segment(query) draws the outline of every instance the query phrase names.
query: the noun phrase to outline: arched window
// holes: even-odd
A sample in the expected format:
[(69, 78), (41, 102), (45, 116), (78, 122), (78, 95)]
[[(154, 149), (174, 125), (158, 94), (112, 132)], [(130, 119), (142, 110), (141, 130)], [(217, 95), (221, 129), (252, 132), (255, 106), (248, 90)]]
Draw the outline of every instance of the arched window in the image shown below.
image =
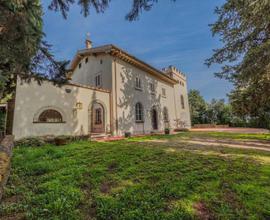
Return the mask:
[(95, 111), (95, 124), (102, 124), (102, 109), (100, 108), (96, 108)]
[(168, 110), (167, 107), (164, 107), (163, 110), (163, 118), (165, 122), (168, 122), (169, 120)]
[(137, 104), (136, 102), (135, 109), (135, 116), (136, 122), (143, 122), (143, 108), (142, 104), (138, 102)]
[(48, 109), (44, 111), (39, 115), (38, 120), (38, 122), (49, 123), (59, 123), (63, 122), (62, 114), (57, 111), (52, 109)]
[(185, 107), (184, 98), (182, 94), (181, 97), (181, 104), (183, 110)]

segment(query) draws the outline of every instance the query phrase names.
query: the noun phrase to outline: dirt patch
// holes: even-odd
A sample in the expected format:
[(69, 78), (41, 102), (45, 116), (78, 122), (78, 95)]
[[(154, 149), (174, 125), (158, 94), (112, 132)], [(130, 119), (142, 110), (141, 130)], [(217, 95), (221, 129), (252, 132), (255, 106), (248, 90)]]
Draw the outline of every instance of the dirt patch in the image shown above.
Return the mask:
[(87, 220), (96, 219), (96, 204), (93, 199), (94, 197), (91, 190), (92, 190), (93, 187), (90, 181), (91, 176), (89, 174), (85, 174), (84, 176), (85, 182), (84, 181), (81, 185), (81, 188), (84, 194), (84, 198), (82, 204), (80, 204), (80, 209), (82, 210), (83, 218), (83, 219)]
[(109, 194), (110, 193), (112, 188), (116, 186), (117, 185), (113, 182), (107, 181), (103, 181), (100, 186), (100, 192), (105, 194)]
[(258, 146), (248, 145), (241, 143), (243, 144), (236, 142), (226, 143), (215, 140), (210, 140), (212, 141), (206, 140), (200, 139), (202, 140), (190, 140), (180, 141), (182, 142), (199, 145), (208, 146), (218, 146), (234, 148), (245, 149), (251, 149), (258, 150), (269, 151), (270, 153), (270, 146), (268, 145)]
[(195, 203), (193, 207), (195, 210), (195, 214), (198, 219), (203, 220), (213, 220), (215, 219), (214, 215), (211, 211), (204, 203), (200, 201), (200, 202)]
[(253, 128), (192, 128), (191, 131), (195, 131), (210, 132), (221, 132), (238, 133), (255, 134), (269, 133), (269, 130), (265, 129)]
[(1, 217), (0, 215), (0, 220), (25, 220), (26, 218), (25, 214), (23, 213), (17, 213), (7, 216)]
[(6, 204), (9, 204), (18, 203), (22, 200), (22, 196), (18, 195), (12, 195), (14, 196), (6, 197), (8, 198), (3, 197), (2, 202)]
[(108, 166), (108, 170), (111, 174), (112, 173), (116, 171), (117, 171), (117, 170), (119, 166), (117, 161), (112, 161)]

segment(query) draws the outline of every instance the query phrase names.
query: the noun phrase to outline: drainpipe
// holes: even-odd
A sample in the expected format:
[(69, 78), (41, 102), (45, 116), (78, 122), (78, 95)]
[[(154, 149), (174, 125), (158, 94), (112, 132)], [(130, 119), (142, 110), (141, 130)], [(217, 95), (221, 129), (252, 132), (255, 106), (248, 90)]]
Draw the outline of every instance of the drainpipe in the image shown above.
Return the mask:
[(115, 81), (114, 79), (115, 84), (114, 82), (115, 96), (115, 118), (116, 116), (115, 121), (116, 134), (118, 135), (118, 110), (117, 112), (118, 108), (117, 99), (118, 99), (117, 92), (117, 70), (116, 63), (116, 59), (114, 59), (114, 75)]

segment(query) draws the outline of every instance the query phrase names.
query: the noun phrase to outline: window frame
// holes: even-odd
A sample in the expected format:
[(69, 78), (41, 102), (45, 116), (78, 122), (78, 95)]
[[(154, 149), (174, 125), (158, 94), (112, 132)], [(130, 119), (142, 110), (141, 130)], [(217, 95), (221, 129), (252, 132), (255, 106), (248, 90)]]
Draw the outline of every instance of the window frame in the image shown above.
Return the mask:
[(138, 90), (142, 91), (142, 83), (140, 77), (136, 77), (135, 80), (135, 89)]
[(95, 125), (101, 125), (103, 123), (102, 120), (102, 111), (101, 107), (97, 108), (95, 110)]
[[(102, 87), (102, 74), (97, 74), (94, 79), (95, 83), (95, 87), (99, 87), (98, 88)], [(99, 82), (99, 84), (96, 83)]]
[(153, 96), (156, 92), (156, 89), (154, 83), (152, 82), (149, 83), (150, 88), (150, 92)]
[[(58, 124), (67, 123), (64, 120), (62, 113), (55, 109), (49, 108), (50, 109), (45, 109), (40, 113), (39, 114), (36, 121), (32, 122), (35, 123), (51, 124)], [(48, 121), (48, 115), (46, 121), (42, 120), (41, 121), (41, 117), (46, 117), (42, 115), (46, 114), (47, 113), (47, 114), (51, 113), (58, 114), (59, 117), (60, 115), (60, 119), (59, 121), (55, 120), (56, 118), (55, 116), (54, 121)], [(53, 117), (50, 118), (53, 119)]]
[(181, 108), (184, 109), (185, 109), (185, 103), (184, 96), (182, 95), (180, 96)]
[(135, 105), (135, 122), (138, 123), (144, 123), (144, 110), (143, 105), (139, 102), (138, 101)]
[[(164, 122), (169, 122), (169, 115), (168, 108), (167, 107), (163, 107), (163, 118)], [(165, 116), (166, 116), (166, 117), (165, 118)]]
[(162, 97), (164, 98), (168, 97), (166, 95), (166, 89), (164, 88), (162, 88), (161, 93)]

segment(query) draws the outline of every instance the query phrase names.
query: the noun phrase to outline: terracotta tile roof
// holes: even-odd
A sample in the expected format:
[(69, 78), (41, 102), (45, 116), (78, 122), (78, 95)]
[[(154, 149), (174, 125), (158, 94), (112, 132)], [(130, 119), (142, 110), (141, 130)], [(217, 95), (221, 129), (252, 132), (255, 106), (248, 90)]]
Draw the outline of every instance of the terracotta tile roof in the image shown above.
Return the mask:
[(157, 69), (149, 64), (141, 60), (118, 47), (114, 45), (110, 44), (111, 45), (105, 45), (89, 49), (87, 49), (79, 50), (74, 58), (71, 63), (71, 71), (74, 71), (76, 67), (80, 62), (83, 57), (93, 55), (104, 54), (108, 54), (112, 56), (118, 57), (120, 59), (133, 65), (162, 79), (173, 84), (178, 83), (177, 81), (162, 71)]

